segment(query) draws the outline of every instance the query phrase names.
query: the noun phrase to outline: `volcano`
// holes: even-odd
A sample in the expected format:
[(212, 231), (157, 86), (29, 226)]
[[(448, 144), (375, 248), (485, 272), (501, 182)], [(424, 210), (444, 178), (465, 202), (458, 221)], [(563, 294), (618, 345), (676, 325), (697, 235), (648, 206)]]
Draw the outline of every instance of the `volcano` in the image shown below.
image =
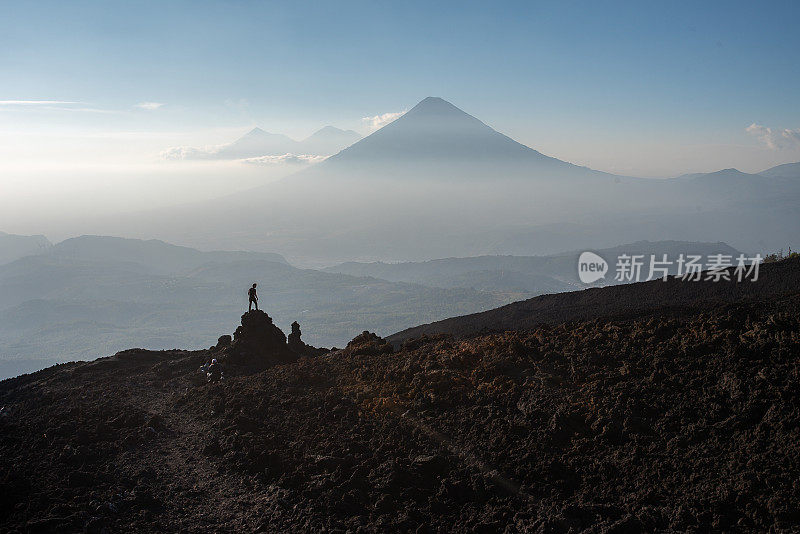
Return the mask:
[(478, 119), (440, 97), (427, 97), (399, 118), (330, 158), (308, 173), (315, 175), (330, 173), (364, 174), (406, 178), (446, 178), (456, 174), (461, 177), (496, 179), (501, 176), (519, 176), (545, 178), (541, 173), (560, 175), (605, 175), (545, 155), (497, 131)]
[(504, 135), (450, 103), (438, 97), (427, 97), (401, 117), (331, 158), (331, 163), (374, 161), (389, 161), (397, 159), (433, 160), (438, 159), (469, 160), (503, 160), (544, 162), (556, 164), (565, 163), (546, 156)]
[(333, 154), (350, 145), (361, 138), (359, 134), (351, 130), (342, 130), (329, 125), (317, 131), (307, 138), (301, 141), (296, 141), (283, 134), (270, 133), (258, 127), (254, 128), (237, 140), (221, 149), (213, 155), (213, 159), (237, 159), (250, 158), (271, 155), (296, 154), (327, 155)]
[(352, 130), (344, 130), (331, 126), (325, 126), (307, 138), (300, 142), (302, 153), (306, 154), (327, 155), (334, 154), (358, 141), (362, 138), (358, 133)]
[(235, 159), (255, 157), (266, 155), (276, 155), (297, 152), (298, 143), (287, 136), (268, 132), (256, 127), (234, 142), (219, 151), (216, 155), (217, 158), (224, 159)]

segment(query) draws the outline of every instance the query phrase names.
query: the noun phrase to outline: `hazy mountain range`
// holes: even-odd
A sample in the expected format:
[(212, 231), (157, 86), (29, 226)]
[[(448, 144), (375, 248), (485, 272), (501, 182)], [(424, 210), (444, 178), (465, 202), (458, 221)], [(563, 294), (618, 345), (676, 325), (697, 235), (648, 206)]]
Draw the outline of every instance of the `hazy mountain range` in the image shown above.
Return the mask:
[[(783, 261), (763, 264), (757, 280), (749, 279), (739, 283), (732, 274), (729, 280), (684, 281), (678, 278), (670, 278), (666, 281), (659, 280), (539, 296), (495, 309), (418, 326), (392, 335), (386, 338), (397, 347), (404, 341), (425, 335), (448, 334), (457, 337), (474, 336), (483, 332), (528, 331), (540, 325), (566, 323), (571, 331), (574, 323), (602, 318), (622, 321), (633, 318), (644, 320), (667, 322), (692, 315), (717, 313), (735, 303), (741, 308), (759, 301), (768, 305), (771, 322), (776, 322), (775, 303), (780, 301), (798, 303), (800, 283), (800, 257)], [(740, 327), (750, 323), (750, 314), (727, 316), (727, 323)], [(683, 345), (689, 346), (697, 340), (693, 339)], [(736, 358), (726, 354), (728, 360)], [(661, 334), (670, 329), (668, 325)], [(760, 349), (761, 355), (768, 352)]]
[(89, 359), (134, 346), (155, 348), (204, 347), (216, 342), (221, 326), (235, 321), (247, 306), (247, 288), (257, 281), (262, 305), (285, 331), (295, 319), (307, 330), (306, 341), (320, 345), (342, 344), (366, 328), (388, 332), (419, 323), (490, 308), (517, 299), (523, 295), (455, 288), (438, 288), (294, 268), (277, 254), (237, 252), (202, 252), (161, 242), (92, 236), (85, 236), (61, 242), (35, 255), (26, 256), (0, 266), (0, 378), (38, 369), (64, 360)]
[(169, 159), (239, 159), (256, 158), (266, 156), (281, 156), (286, 154), (327, 156), (336, 153), (362, 138), (357, 132), (350, 130), (342, 130), (332, 126), (325, 126), (307, 138), (297, 141), (283, 134), (271, 133), (257, 127), (252, 129), (243, 136), (230, 144), (209, 148), (179, 147), (167, 150), (163, 155)]
[[(294, 320), (300, 321), (306, 342), (319, 346), (341, 346), (365, 328), (386, 335), (419, 324), (489, 309), (538, 294), (573, 290), (579, 287), (575, 278), (576, 258), (572, 253), (549, 257), (508, 257), (452, 258), (417, 264), (344, 264), (324, 271), (295, 268), (278, 254), (242, 252), (203, 252), (162, 242), (85, 235), (58, 243), (0, 266), (0, 378), (40, 368), (56, 362), (92, 358), (134, 346), (155, 349), (208, 347), (221, 335), (220, 326), (234, 321), (247, 308), (246, 289), (257, 281), (262, 305), (285, 331)], [(723, 243), (638, 243), (599, 252), (610, 260), (621, 251), (642, 254), (658, 251), (671, 253), (737, 253)]]
[[(800, 182), (797, 165), (785, 165), (753, 175), (731, 169), (670, 179), (645, 179), (617, 176), (564, 162), (522, 145), (440, 98), (429, 97), (391, 123), (328, 158), (278, 182), (195, 205), (124, 215), (85, 224), (81, 233), (93, 233), (94, 228), (117, 235), (152, 236), (197, 247), (277, 251), (302, 264), (315, 266), (351, 260), (416, 261), (450, 256), (513, 255), (543, 255), (568, 250), (607, 248), (626, 242), (674, 240), (711, 242), (724, 241), (746, 252), (777, 250), (793, 244), (800, 233)], [(243, 148), (235, 156), (252, 155)]]
[(53, 245), (44, 235), (27, 236), (11, 234), (0, 232), (0, 265), (14, 260), (18, 258), (43, 252)]
[[(581, 251), (573, 251), (546, 256), (488, 256), (461, 258), (449, 258), (418, 262), (385, 263), (381, 262), (364, 263), (349, 262), (326, 268), (325, 271), (360, 276), (370, 276), (396, 282), (406, 282), (438, 287), (466, 287), (488, 291), (503, 291), (536, 294), (570, 291), (585, 287), (578, 278), (576, 267)], [(669, 241), (652, 242), (643, 241), (595, 251), (609, 263), (610, 272), (603, 281), (603, 285), (615, 284), (614, 271), (617, 259), (624, 254), (644, 256), (642, 268), (643, 280), (648, 276), (652, 256), (660, 260), (665, 253), (669, 261), (675, 261), (681, 255), (698, 255), (705, 258), (713, 254), (722, 254), (735, 258), (741, 253), (724, 243), (696, 243)], [(674, 274), (678, 268), (674, 264), (669, 267), (669, 273)]]
[[(259, 281), (264, 304), (282, 328), (297, 319), (309, 333), (307, 341), (315, 345), (340, 345), (365, 328), (384, 334), (458, 314), (476, 312), (538, 294), (563, 291), (576, 287), (574, 267), (578, 251), (589, 250), (615, 255), (621, 250), (642, 253), (770, 252), (795, 244), (800, 231), (800, 164), (782, 165), (753, 175), (730, 169), (660, 181), (617, 176), (563, 162), (518, 143), (440, 98), (426, 98), (399, 119), (321, 162), (276, 183), (210, 201), (85, 221), (80, 232), (153, 237), (196, 247), (178, 247), (162, 242), (83, 237), (52, 245), (43, 237), (0, 236), (0, 346), (8, 374), (62, 360), (92, 357), (137, 345), (155, 348), (207, 346), (216, 340), (220, 328), (246, 306), (245, 288)], [(282, 140), (264, 132), (253, 134), (227, 148), (229, 157), (246, 158), (275, 140), (274, 152), (283, 152)], [(316, 140), (340, 136), (328, 129)], [(299, 268), (294, 265), (329, 267), (326, 271)], [(261, 252), (199, 252), (203, 250), (245, 250)]]

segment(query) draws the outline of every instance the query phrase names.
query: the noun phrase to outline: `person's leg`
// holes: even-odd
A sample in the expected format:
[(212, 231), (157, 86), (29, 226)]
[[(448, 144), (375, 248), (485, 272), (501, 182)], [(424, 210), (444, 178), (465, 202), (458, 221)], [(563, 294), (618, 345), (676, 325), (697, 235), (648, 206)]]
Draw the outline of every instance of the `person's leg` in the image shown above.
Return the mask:
[(254, 304), (255, 304), (255, 308), (257, 312), (259, 309), (258, 305), (258, 301), (256, 300)]
[(248, 308), (248, 312), (251, 311), (252, 311), (253, 300), (251, 299), (250, 298)]

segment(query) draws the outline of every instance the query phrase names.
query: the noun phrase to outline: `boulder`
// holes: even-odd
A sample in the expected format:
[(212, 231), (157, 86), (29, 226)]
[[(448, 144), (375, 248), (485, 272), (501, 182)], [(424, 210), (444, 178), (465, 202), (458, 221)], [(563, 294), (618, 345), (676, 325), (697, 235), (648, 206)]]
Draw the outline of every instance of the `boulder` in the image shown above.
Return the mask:
[(227, 348), (231, 345), (232, 339), (230, 335), (223, 335), (218, 338), (218, 341), (214, 348), (217, 350), (223, 350)]
[(392, 345), (376, 334), (368, 331), (364, 331), (349, 342), (345, 350), (355, 355), (369, 355), (390, 354), (394, 352)]

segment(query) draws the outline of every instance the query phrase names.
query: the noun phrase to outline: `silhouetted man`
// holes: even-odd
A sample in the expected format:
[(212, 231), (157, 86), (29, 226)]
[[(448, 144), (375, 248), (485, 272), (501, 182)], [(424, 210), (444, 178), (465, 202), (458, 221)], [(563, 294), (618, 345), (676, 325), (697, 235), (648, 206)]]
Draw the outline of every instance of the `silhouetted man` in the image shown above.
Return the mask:
[(249, 307), (248, 311), (252, 311), (252, 306), (255, 305), (255, 309), (258, 310), (258, 298), (256, 288), (257, 284), (255, 282), (248, 291), (249, 303)]

